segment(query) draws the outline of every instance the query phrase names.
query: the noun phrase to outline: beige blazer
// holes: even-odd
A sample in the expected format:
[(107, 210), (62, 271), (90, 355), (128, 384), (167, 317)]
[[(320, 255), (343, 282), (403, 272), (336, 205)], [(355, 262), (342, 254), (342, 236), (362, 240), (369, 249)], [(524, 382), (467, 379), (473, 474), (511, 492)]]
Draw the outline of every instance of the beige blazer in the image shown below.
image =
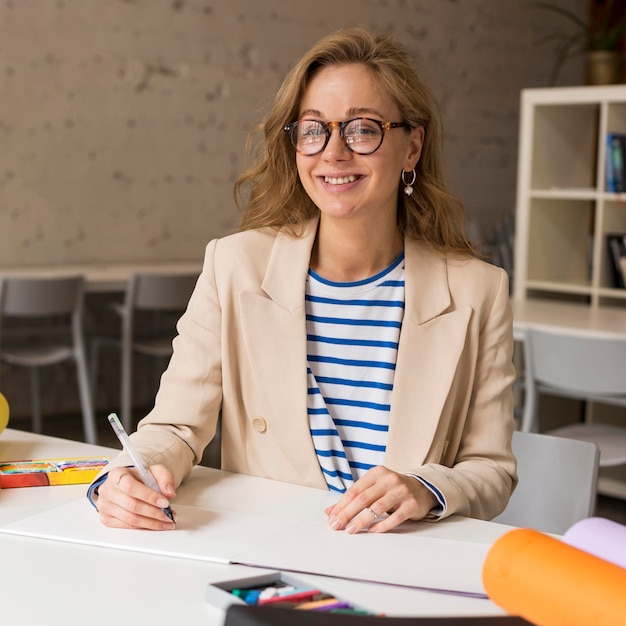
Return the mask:
[[(300, 239), (269, 230), (243, 232), (212, 241), (207, 247), (204, 266), (186, 312), (179, 321), (173, 356), (161, 382), (154, 408), (140, 423), (132, 438), (149, 462), (167, 464), (178, 485), (200, 460), (204, 449), (214, 435), (220, 410), (222, 417), (222, 469), (325, 489), (308, 426), (304, 289), (318, 220), (311, 221)], [(479, 260), (447, 260), (425, 250), (416, 240), (405, 240), (406, 281), (404, 318), (399, 343), (385, 465), (395, 471), (417, 474), (438, 488), (447, 502), (444, 516), (454, 513), (488, 519), (502, 511), (517, 480), (511, 440), (514, 427), (512, 385), (514, 379), (512, 325), (506, 272)], [(122, 455), (113, 464), (127, 463)]]

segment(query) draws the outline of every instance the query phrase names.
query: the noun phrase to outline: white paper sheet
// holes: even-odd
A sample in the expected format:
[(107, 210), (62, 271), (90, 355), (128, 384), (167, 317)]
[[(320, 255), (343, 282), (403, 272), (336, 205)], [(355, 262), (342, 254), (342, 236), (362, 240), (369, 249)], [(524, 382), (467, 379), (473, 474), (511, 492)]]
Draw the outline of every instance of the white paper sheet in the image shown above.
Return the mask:
[(176, 505), (178, 521), (176, 530), (161, 532), (107, 528), (103, 526), (87, 501), (76, 501), (6, 525), (0, 531), (16, 534), (104, 547), (216, 562), (241, 564), (276, 569), (480, 596), (484, 597), (481, 575), (482, 566), (491, 544), (427, 537), (419, 524), (408, 524), (391, 533), (350, 535), (332, 530), (324, 523), (304, 522), (261, 515)]
[(236, 562), (268, 568), (321, 575), (473, 595), (486, 597), (481, 577), (483, 563), (491, 545), (422, 536), (416, 526), (408, 525), (394, 532), (379, 534), (361, 533), (353, 535), (330, 530), (326, 525), (301, 522), (252, 547), (246, 549), (235, 558)]
[(175, 506), (178, 521), (176, 530), (163, 532), (142, 530), (114, 529), (103, 526), (87, 499), (73, 502), (6, 525), (0, 531), (9, 533), (104, 547), (216, 562), (229, 563), (234, 555), (259, 542), (267, 539), (294, 523), (254, 514), (246, 514), (204, 509), (182, 505)]

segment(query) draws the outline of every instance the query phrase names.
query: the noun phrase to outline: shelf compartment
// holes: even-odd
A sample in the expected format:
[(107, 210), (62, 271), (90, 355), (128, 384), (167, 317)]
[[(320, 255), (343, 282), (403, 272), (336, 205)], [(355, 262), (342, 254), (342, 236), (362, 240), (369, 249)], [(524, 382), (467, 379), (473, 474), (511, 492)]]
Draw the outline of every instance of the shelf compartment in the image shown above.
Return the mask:
[(626, 102), (610, 102), (607, 106), (607, 128), (608, 132), (625, 132), (626, 126)]
[(526, 252), (528, 261), (527, 276), (527, 283), (547, 283), (587, 289), (591, 283), (592, 235), (595, 210), (595, 203), (590, 201), (535, 199), (531, 201), (528, 237), (528, 248)]
[(599, 104), (580, 104), (576, 105), (542, 105), (535, 108), (532, 144), (533, 156), (531, 174), (531, 187), (535, 189), (556, 190), (565, 191), (569, 188), (576, 189), (597, 187), (596, 181), (598, 152), (598, 129), (600, 109)]

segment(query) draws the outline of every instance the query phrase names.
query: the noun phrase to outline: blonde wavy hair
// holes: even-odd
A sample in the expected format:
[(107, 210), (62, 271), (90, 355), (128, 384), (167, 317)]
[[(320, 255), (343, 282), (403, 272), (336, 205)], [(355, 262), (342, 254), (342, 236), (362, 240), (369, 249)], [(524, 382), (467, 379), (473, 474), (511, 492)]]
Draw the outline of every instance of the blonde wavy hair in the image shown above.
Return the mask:
[(252, 133), (248, 145), (248, 154), (257, 149), (256, 164), (242, 174), (235, 184), (235, 201), (241, 207), (245, 187), (250, 189), (239, 230), (245, 230), (264, 227), (285, 228), (295, 237), (300, 234), (305, 223), (319, 211), (305, 191), (298, 176), (293, 145), (283, 127), (298, 118), (301, 101), (311, 79), (318, 70), (325, 67), (358, 63), (367, 67), (381, 86), (397, 105), (402, 120), (414, 127), (423, 126), (425, 134), (421, 157), (416, 167), (416, 179), (412, 196), (405, 195), (398, 172), (398, 226), (403, 235), (422, 241), (437, 252), (479, 255), (465, 234), (463, 205), (458, 198), (446, 190), (442, 173), (441, 128), (437, 105), (430, 91), (420, 79), (411, 65), (404, 49), (390, 37), (374, 35), (365, 28), (356, 27), (342, 30), (319, 41), (289, 72), (276, 95), (271, 110), (265, 119)]

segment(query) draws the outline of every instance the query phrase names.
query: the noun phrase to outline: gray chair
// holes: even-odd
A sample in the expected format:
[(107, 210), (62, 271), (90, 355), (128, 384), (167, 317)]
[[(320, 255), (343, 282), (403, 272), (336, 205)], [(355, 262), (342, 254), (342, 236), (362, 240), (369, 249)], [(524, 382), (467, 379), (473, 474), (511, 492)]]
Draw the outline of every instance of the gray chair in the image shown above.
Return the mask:
[(185, 309), (198, 278), (198, 274), (144, 273), (137, 273), (130, 278), (123, 303), (114, 305), (113, 309), (121, 318), (121, 332), (118, 338), (95, 337), (92, 343), (91, 366), (94, 392), (96, 388), (101, 347), (105, 345), (113, 345), (121, 350), (120, 372), (120, 393), (121, 399), (120, 418), (128, 432), (134, 429), (133, 414), (133, 354), (141, 354), (155, 359), (155, 363), (160, 364), (158, 375), (162, 372), (172, 352), (172, 341), (175, 335), (175, 322)]
[[(29, 368), (31, 376), (31, 395), (32, 429), (39, 434), (42, 430), (41, 391), (40, 386), (40, 368), (72, 360), (76, 366), (85, 440), (89, 443), (97, 443), (97, 433), (90, 392), (83, 333), (83, 305), (84, 281), (82, 276), (33, 278), (5, 277), (1, 279), (0, 294), (0, 361), (12, 366)], [(6, 329), (8, 320), (15, 320), (11, 324), (11, 329)]]
[[(572, 398), (590, 402), (626, 407), (626, 338), (619, 335), (595, 333), (583, 333), (565, 328), (536, 327), (526, 329), (524, 339), (525, 397), (521, 429), (526, 432), (535, 432), (539, 430), (538, 405), (540, 394)], [(585, 421), (567, 425), (547, 432), (552, 435), (595, 443), (600, 449), (600, 467), (612, 467), (626, 464), (626, 427), (592, 420), (588, 411)], [(626, 485), (615, 479), (601, 477), (598, 482), (598, 492), (616, 497), (625, 497)]]
[(513, 435), (513, 451), (517, 459), (519, 482), (504, 512), (497, 516), (493, 521), (514, 526), (530, 528), (544, 532), (562, 534), (577, 521), (592, 516), (595, 510), (599, 449), (592, 443), (543, 434), (515, 431)]

